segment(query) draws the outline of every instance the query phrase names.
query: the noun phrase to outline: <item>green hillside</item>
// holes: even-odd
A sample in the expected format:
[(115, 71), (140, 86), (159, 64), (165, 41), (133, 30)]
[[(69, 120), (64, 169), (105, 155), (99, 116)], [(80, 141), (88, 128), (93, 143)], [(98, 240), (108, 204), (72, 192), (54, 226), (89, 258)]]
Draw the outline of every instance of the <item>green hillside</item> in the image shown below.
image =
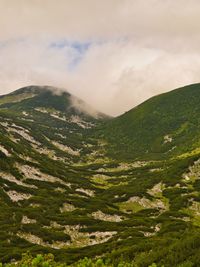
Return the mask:
[(91, 258), (100, 257), (103, 262), (110, 262), (108, 266), (117, 266), (119, 262), (131, 262), (130, 266), (147, 267), (154, 262), (159, 266), (199, 266), (200, 258), (200, 185), (199, 181), (200, 173), (199, 117), (200, 113), (200, 84), (194, 84), (154, 97), (119, 117), (112, 118), (96, 111), (79, 99), (69, 93), (60, 91), (55, 94), (56, 88), (31, 86), (20, 89), (10, 94), (0, 97), (0, 261), (7, 262), (20, 259), (22, 253), (29, 251), (34, 255), (42, 253), (54, 253), (56, 261), (71, 264), (85, 257)]
[(112, 152), (117, 154), (122, 158), (128, 158), (132, 159), (136, 157), (158, 158), (167, 158), (194, 150), (199, 147), (200, 135), (200, 83), (187, 86), (171, 91), (171, 92), (159, 95), (152, 98), (122, 115), (110, 121), (106, 126), (106, 131), (103, 129), (102, 135), (106, 137), (112, 145)]

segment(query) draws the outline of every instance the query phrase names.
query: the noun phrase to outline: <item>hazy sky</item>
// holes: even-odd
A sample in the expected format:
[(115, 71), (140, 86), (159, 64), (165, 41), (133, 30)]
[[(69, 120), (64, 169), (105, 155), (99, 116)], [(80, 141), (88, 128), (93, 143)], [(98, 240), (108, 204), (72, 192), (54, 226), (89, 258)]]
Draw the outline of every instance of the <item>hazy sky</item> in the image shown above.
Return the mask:
[(170, 90), (177, 87), (191, 83), (200, 82), (200, 0), (194, 0), (51, 0), (0, 0), (0, 95), (9, 92), (23, 86), (34, 84), (61, 87), (82, 98), (99, 110), (109, 114), (116, 115), (124, 112), (153, 95)]

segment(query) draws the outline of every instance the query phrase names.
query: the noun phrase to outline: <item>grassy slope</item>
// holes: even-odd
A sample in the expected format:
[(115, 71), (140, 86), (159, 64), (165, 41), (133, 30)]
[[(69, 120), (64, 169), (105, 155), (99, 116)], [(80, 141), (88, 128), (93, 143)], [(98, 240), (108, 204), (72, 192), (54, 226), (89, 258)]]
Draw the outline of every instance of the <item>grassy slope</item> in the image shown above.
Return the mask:
[[(111, 152), (115, 153), (122, 158), (132, 158), (139, 156), (146, 157), (163, 158), (192, 150), (199, 146), (199, 139), (200, 131), (199, 127), (200, 123), (200, 84), (195, 84), (174, 90), (168, 93), (156, 96), (150, 99), (138, 106), (113, 120), (109, 121), (105, 127), (107, 132), (103, 129), (102, 134), (113, 146)], [(168, 135), (172, 138), (172, 142), (168, 142), (164, 143), (164, 136)], [(170, 151), (173, 147), (174, 149)]]
[[(11, 181), (6, 181), (0, 174), (0, 256), (3, 261), (7, 261), (11, 258), (19, 258), (22, 252), (29, 250), (34, 254), (40, 252), (51, 252), (55, 254), (56, 259), (70, 263), (85, 256), (92, 257), (96, 255), (108, 257), (115, 262), (122, 256), (127, 260), (134, 260), (138, 266), (147, 266), (154, 262), (168, 266), (177, 266), (188, 259), (196, 265), (199, 260), (200, 238), (199, 225), (199, 211), (194, 209), (192, 202), (198, 203), (200, 198), (198, 177), (200, 166), (196, 163), (190, 180), (184, 180), (184, 174), (191, 172), (187, 169), (199, 159), (198, 140), (199, 132), (198, 123), (200, 85), (193, 85), (155, 97), (127, 113), (106, 123), (106, 129), (99, 125), (99, 121), (86, 116), (81, 117), (89, 123), (96, 124), (96, 127), (85, 129), (69, 120), (76, 110), (69, 110), (67, 102), (61, 102), (65, 108), (60, 110), (59, 102), (64, 100), (50, 94), (24, 99), (20, 102), (8, 104), (4, 100), (0, 114), (1, 122), (8, 123), (10, 127), (26, 129), (33, 139), (42, 144), (37, 148), (16, 132), (9, 132), (8, 126), (0, 125), (0, 143), (10, 152), (11, 156), (0, 153), (0, 164), (1, 172), (11, 173), (17, 179), (38, 187), (38, 190), (21, 186)], [(65, 225), (78, 225), (85, 226), (76, 233), (78, 241), (87, 243), (87, 239), (83, 233), (107, 232), (116, 231), (116, 235), (105, 243), (84, 247), (71, 245), (58, 250), (50, 248), (47, 244), (53, 244), (57, 241), (69, 241), (72, 237), (72, 233), (64, 231)], [(67, 183), (71, 183), (71, 187), (63, 186), (59, 182), (53, 183), (30, 179), (25, 180), (22, 174), (16, 167), (16, 162), (36, 168), (42, 172), (56, 177)], [(23, 193), (31, 194), (31, 198), (13, 203), (5, 192), (13, 190)], [(105, 214), (123, 217), (122, 221), (106, 221), (92, 217), (92, 213), (100, 210)], [(39, 245), (30, 243), (17, 233), (30, 233), (41, 238), (46, 245)], [(75, 150), (80, 150), (80, 156), (72, 155), (61, 150), (53, 145), (52, 141), (58, 142)], [(44, 147), (54, 152), (58, 159), (52, 159), (49, 155), (39, 154), (40, 147)], [(65, 202), (75, 206), (75, 210), (67, 211), (61, 214), (60, 209)], [(94, 191), (95, 195), (91, 197), (76, 190), (81, 188)], [(140, 200), (145, 198), (146, 204), (142, 205), (136, 201), (132, 203), (128, 202), (133, 196)], [(163, 144), (165, 134), (172, 136), (173, 142)], [(33, 223), (22, 224), (23, 216), (37, 221)], [(161, 183), (163, 189), (155, 193), (152, 188)], [(42, 106), (48, 110), (47, 114), (33, 109)], [(135, 157), (145, 160), (144, 164), (135, 162)], [(60, 117), (66, 117), (64, 121), (51, 116), (55, 113)], [(177, 146), (177, 150), (166, 153), (173, 146)], [(57, 222), (61, 227), (52, 226), (51, 221)], [(164, 210), (158, 206), (160, 202), (164, 205)], [(55, 191), (60, 186), (64, 191)], [(11, 140), (11, 134), (18, 142)], [(39, 208), (32, 204), (40, 204)], [(159, 232), (154, 230), (159, 227)]]

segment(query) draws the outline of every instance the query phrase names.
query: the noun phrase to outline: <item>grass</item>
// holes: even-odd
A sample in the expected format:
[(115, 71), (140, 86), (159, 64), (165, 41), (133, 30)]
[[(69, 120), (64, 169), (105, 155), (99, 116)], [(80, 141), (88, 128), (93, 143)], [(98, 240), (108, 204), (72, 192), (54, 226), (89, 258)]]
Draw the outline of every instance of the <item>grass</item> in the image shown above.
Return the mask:
[(119, 204), (119, 207), (121, 211), (126, 212), (131, 212), (135, 213), (141, 210), (145, 209), (143, 206), (136, 202), (123, 202)]

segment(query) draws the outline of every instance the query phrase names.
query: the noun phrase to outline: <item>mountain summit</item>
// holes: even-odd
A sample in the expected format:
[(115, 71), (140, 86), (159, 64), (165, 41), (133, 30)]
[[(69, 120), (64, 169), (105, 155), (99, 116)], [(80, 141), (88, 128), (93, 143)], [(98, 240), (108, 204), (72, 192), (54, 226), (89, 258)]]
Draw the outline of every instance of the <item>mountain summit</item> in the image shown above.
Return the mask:
[(29, 86), (17, 90), (7, 95), (0, 96), (0, 107), (13, 109), (18, 110), (40, 108), (54, 109), (58, 111), (67, 113), (73, 115), (78, 115), (91, 117), (96, 118), (103, 118), (107, 117), (107, 116), (97, 111), (80, 99), (67, 92), (62, 89), (57, 88), (49, 86)]

